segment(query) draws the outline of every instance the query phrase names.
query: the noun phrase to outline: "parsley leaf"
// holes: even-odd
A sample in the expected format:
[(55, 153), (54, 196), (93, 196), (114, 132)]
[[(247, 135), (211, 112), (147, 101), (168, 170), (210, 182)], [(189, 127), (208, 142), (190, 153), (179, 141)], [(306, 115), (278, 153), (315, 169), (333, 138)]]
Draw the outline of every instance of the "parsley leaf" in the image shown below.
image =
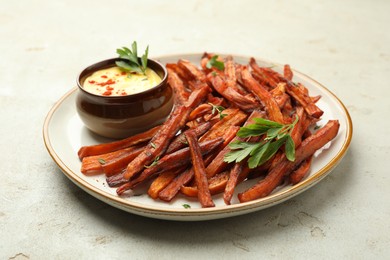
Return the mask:
[(182, 206), (186, 209), (190, 209), (192, 207), (188, 204), (183, 204)]
[(282, 145), (285, 145), (285, 150), (286, 158), (291, 161), (295, 161), (295, 145), (291, 136), (291, 132), (293, 128), (298, 121), (298, 115), (292, 124), (282, 124), (272, 121), (260, 118), (254, 118), (255, 123), (244, 127), (241, 127), (237, 134), (238, 137), (264, 136), (263, 140), (255, 143), (240, 141), (236, 141), (229, 144), (231, 151), (224, 156), (224, 161), (229, 163), (234, 162), (240, 162), (248, 158), (248, 167), (252, 169), (257, 167), (263, 164), (273, 157), (278, 151)]
[(149, 166), (145, 165), (144, 166), (145, 168), (149, 168), (154, 166), (157, 165), (158, 162), (160, 158), (159, 157), (158, 155), (154, 160)]
[(218, 61), (218, 57), (219, 57), (218, 55), (214, 55), (207, 63), (206, 66), (209, 70), (210, 69), (213, 67), (217, 68), (219, 70), (223, 71), (225, 67), (223, 62), (222, 61)]
[(215, 114), (213, 113), (218, 112), (220, 117), (220, 119), (222, 119), (226, 116), (228, 115), (226, 114), (222, 114), (222, 111), (226, 109), (222, 106), (215, 105), (211, 103), (207, 103), (212, 106), (212, 114)]
[(141, 73), (145, 75), (147, 67), (148, 54), (149, 50), (149, 46), (148, 45), (145, 51), (145, 52), (140, 59), (138, 58), (137, 49), (137, 43), (135, 40), (132, 44), (132, 50), (126, 47), (122, 47), (122, 49), (117, 49), (116, 51), (119, 56), (119, 58), (123, 59), (125, 61), (118, 61), (117, 60), (116, 65), (126, 71)]
[(104, 165), (106, 162), (104, 159), (100, 158), (99, 157), (98, 162), (102, 165)]

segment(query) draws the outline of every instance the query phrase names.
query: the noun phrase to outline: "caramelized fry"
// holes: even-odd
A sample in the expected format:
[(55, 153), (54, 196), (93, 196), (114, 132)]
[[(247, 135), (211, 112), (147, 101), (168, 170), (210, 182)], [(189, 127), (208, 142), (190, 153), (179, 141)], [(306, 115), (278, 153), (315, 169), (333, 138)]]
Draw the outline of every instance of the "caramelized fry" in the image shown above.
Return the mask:
[(208, 87), (202, 87), (196, 91), (192, 92), (185, 106), (175, 106), (168, 120), (164, 123), (162, 127), (149, 143), (143, 152), (136, 157), (127, 167), (126, 171), (124, 174), (125, 179), (129, 180), (136, 174), (142, 171), (145, 165), (150, 165), (156, 158), (161, 156), (166, 150), (171, 140), (175, 135), (185, 124), (187, 120), (189, 113), (193, 109), (205, 98), (209, 91)]
[[(229, 177), (228, 172), (223, 172), (218, 174), (212, 178), (208, 180), (208, 188), (210, 192), (211, 196), (223, 192), (226, 186)], [(198, 190), (196, 186), (182, 186), (180, 190), (184, 195), (191, 197), (197, 197), (198, 195)]]
[(290, 174), (289, 179), (290, 183), (294, 185), (298, 183), (306, 176), (310, 169), (313, 156), (310, 156), (310, 157), (303, 161), (296, 170), (295, 170)]
[[(200, 142), (206, 140), (214, 139), (219, 136), (222, 136), (230, 126), (235, 125), (235, 126), (240, 125), (244, 122), (247, 116), (246, 114), (241, 111), (237, 109), (232, 113), (230, 113), (214, 125), (213, 125), (211, 129), (199, 139)], [(225, 114), (225, 110), (221, 112)]]
[(215, 90), (225, 98), (234, 104), (239, 108), (245, 111), (251, 111), (256, 108), (260, 105), (258, 101), (254, 99), (250, 99), (250, 98), (241, 94), (236, 90), (234, 88), (228, 87), (228, 86), (227, 82), (223, 80), (220, 76), (216, 75), (209, 74), (208, 77), (209, 80), (213, 86)]
[(246, 191), (238, 195), (240, 202), (245, 202), (264, 197), (268, 195), (279, 185), (280, 185), (284, 177), (289, 174), (292, 170), (304, 160), (310, 156), (316, 151), (322, 147), (336, 136), (339, 128), (339, 124), (338, 120), (330, 120), (325, 126), (309, 137), (304, 140), (301, 145), (297, 148), (296, 153), (296, 157), (294, 162), (289, 161), (284, 157), (268, 174), (265, 178)]
[(245, 86), (249, 90), (259, 98), (266, 108), (267, 110), (268, 116), (270, 120), (275, 121), (280, 123), (284, 123), (284, 119), (279, 107), (275, 100), (269, 92), (265, 89), (255, 80), (254, 80), (249, 71), (247, 68), (244, 68), (241, 73), (242, 78), (244, 82)]
[(206, 77), (203, 71), (202, 71), (196, 66), (192, 63), (187, 60), (181, 59), (178, 62), (178, 66), (184, 70), (190, 75), (192, 79), (197, 80), (201, 82), (206, 82)]
[(194, 171), (193, 168), (190, 168), (185, 171), (179, 175), (161, 191), (160, 192), (158, 196), (161, 200), (169, 202), (170, 201), (174, 198), (182, 186), (183, 185), (185, 185), (190, 182), (194, 175)]
[(89, 156), (105, 154), (132, 146), (149, 141), (156, 133), (160, 130), (161, 126), (157, 126), (145, 132), (120, 140), (108, 143), (88, 146), (84, 146), (79, 149), (78, 154), (79, 158), (82, 159), (85, 157)]
[[(139, 176), (134, 179), (130, 181), (132, 183), (127, 187), (131, 188), (147, 179), (156, 174), (163, 173), (163, 172), (183, 167), (190, 163), (191, 158), (190, 155), (190, 148), (186, 147), (176, 152), (166, 155), (155, 163), (155, 165), (149, 167), (144, 170)], [(211, 152), (216, 148), (223, 143), (223, 138), (218, 138), (212, 140), (206, 141), (202, 143), (198, 144), (200, 154), (203, 155), (207, 154)], [(191, 132), (196, 138), (196, 133), (192, 131), (189, 131), (184, 134)]]
[(198, 197), (200, 204), (204, 207), (213, 207), (215, 206), (212, 200), (210, 192), (208, 188), (208, 183), (206, 175), (206, 171), (204, 163), (202, 157), (201, 150), (199, 146), (194, 132), (191, 131), (186, 133), (187, 140), (189, 145), (191, 154), (191, 158), (193, 166), (195, 179), (198, 189)]
[[(119, 165), (115, 167), (116, 169), (121, 167), (125, 168), (129, 161), (135, 158), (142, 150), (144, 146), (135, 146), (131, 147), (112, 152), (104, 154), (92, 156), (84, 157), (82, 161), (81, 168), (81, 173), (89, 175), (95, 174), (99, 174), (105, 172), (102, 166), (117, 164)], [(109, 175), (115, 171), (108, 170), (107, 173)], [(123, 164), (124, 161), (124, 166)]]
[(183, 169), (179, 169), (179, 170), (168, 171), (161, 174), (152, 182), (148, 190), (148, 195), (154, 199), (157, 199), (158, 197), (159, 192), (165, 188), (182, 170)]
[(179, 77), (173, 70), (169, 69), (168, 70), (169, 74), (168, 75), (168, 82), (172, 89), (173, 89), (175, 102), (173, 102), (177, 105), (184, 104), (187, 99), (188, 99), (189, 95), (189, 94), (186, 90), (183, 82)]
[[(184, 133), (181, 133), (181, 134), (175, 137), (169, 146), (166, 152), (168, 154), (169, 154), (178, 150), (186, 146), (187, 146), (187, 142)], [(206, 122), (202, 124), (193, 129), (198, 137), (199, 137), (209, 130), (211, 128), (211, 124), (210, 122)], [(188, 131), (190, 130), (185, 130)]]
[(293, 73), (290, 66), (287, 64), (285, 65), (284, 66), (284, 76), (287, 80), (291, 81), (293, 78)]

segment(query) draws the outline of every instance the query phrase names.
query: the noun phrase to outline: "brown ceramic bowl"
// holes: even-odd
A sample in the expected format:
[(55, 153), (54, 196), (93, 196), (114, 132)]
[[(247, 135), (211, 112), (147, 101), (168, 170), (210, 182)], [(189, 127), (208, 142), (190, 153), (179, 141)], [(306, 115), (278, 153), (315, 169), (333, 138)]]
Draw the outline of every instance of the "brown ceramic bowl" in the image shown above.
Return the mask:
[(161, 77), (162, 81), (154, 87), (145, 91), (139, 93), (123, 96), (103, 96), (90, 93), (83, 89), (83, 84), (86, 78), (96, 71), (115, 66), (115, 62), (120, 58), (115, 58), (99, 62), (88, 67), (81, 72), (77, 79), (77, 84), (79, 89), (76, 101), (77, 111), (81, 119), (89, 130), (97, 134), (105, 137), (114, 138), (124, 138), (134, 134), (139, 133), (164, 122), (171, 111), (173, 104), (173, 95), (172, 90), (167, 83), (167, 71), (164, 65), (154, 60), (148, 59), (148, 67), (155, 71)]

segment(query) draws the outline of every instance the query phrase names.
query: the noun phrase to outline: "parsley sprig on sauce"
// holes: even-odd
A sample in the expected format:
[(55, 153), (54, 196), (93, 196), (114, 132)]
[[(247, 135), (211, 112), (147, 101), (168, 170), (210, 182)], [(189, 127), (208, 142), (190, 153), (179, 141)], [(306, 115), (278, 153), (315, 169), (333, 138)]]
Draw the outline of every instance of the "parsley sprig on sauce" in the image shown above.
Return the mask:
[(132, 50), (126, 47), (122, 47), (122, 49), (118, 49), (115, 51), (119, 54), (119, 58), (126, 60), (124, 61), (118, 61), (117, 60), (116, 65), (126, 71), (133, 72), (141, 73), (145, 75), (146, 75), (146, 72), (148, 56), (149, 47), (148, 45), (145, 51), (145, 52), (140, 59), (138, 58), (137, 49), (137, 43), (138, 42), (134, 41), (131, 46)]
[(265, 136), (263, 140), (259, 142), (253, 142), (235, 141), (228, 145), (232, 151), (225, 155), (224, 161), (229, 163), (234, 162), (240, 162), (248, 157), (248, 166), (252, 169), (261, 165), (268, 161), (279, 149), (285, 143), (285, 154), (287, 159), (291, 161), (295, 161), (295, 145), (291, 135), (292, 130), (298, 121), (298, 117), (297, 116), (293, 123), (289, 124), (282, 124), (272, 121), (260, 118), (254, 118), (255, 123), (245, 127), (241, 127), (236, 136), (243, 138), (255, 136)]

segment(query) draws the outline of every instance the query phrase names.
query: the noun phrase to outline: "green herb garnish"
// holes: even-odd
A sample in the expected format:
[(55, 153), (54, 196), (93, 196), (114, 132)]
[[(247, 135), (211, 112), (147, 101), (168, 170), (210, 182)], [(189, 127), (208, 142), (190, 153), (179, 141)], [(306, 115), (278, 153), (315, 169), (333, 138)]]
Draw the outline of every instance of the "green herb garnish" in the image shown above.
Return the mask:
[(157, 156), (152, 163), (148, 166), (145, 165), (144, 167), (147, 168), (153, 167), (153, 166), (157, 165), (158, 162), (160, 158), (158, 157), (160, 156)]
[(192, 207), (188, 204), (183, 204), (182, 206), (186, 209), (190, 209)]
[(314, 130), (317, 130), (321, 128), (322, 126), (317, 124), (314, 126)]
[(146, 71), (147, 65), (149, 47), (148, 45), (145, 51), (145, 52), (140, 59), (138, 58), (137, 49), (137, 43), (135, 40), (132, 45), (132, 50), (126, 47), (121, 48), (123, 49), (118, 49), (115, 51), (119, 54), (119, 58), (126, 60), (124, 61), (118, 61), (117, 60), (116, 65), (126, 71), (133, 72), (141, 73), (145, 75)]
[(101, 158), (100, 158), (99, 157), (98, 162), (103, 165), (107, 162), (103, 159)]
[(248, 163), (249, 168), (253, 169), (263, 164), (273, 157), (283, 144), (285, 144), (285, 153), (288, 160), (293, 161), (295, 160), (295, 145), (291, 135), (292, 130), (298, 121), (298, 115), (292, 124), (282, 124), (272, 121), (260, 118), (254, 118), (255, 123), (242, 128), (237, 132), (237, 136), (242, 138), (265, 135), (265, 137), (262, 141), (254, 143), (241, 141), (232, 142), (229, 146), (232, 151), (225, 155), (224, 161), (229, 163), (234, 162), (240, 162), (249, 156)]
[(220, 117), (220, 119), (222, 119), (226, 116), (228, 115), (226, 114), (222, 114), (222, 111), (226, 109), (222, 106), (215, 105), (211, 103), (207, 103), (212, 106), (212, 114), (215, 114), (213, 113), (218, 112)]
[(150, 143), (151, 147), (155, 149), (156, 147), (156, 145), (152, 142)]
[(220, 61), (218, 61), (218, 57), (219, 57), (218, 55), (214, 55), (207, 63), (206, 66), (209, 70), (210, 69), (213, 67), (217, 68), (219, 70), (223, 71), (224, 69), (224, 63)]

